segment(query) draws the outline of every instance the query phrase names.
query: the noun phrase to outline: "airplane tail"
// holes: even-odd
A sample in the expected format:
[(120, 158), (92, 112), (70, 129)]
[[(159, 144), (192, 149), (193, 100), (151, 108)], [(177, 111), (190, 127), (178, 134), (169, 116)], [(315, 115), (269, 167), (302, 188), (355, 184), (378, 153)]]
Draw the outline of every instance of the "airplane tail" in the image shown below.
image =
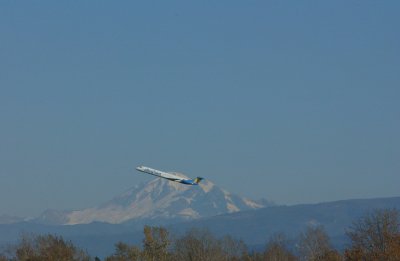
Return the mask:
[(194, 181), (196, 184), (200, 183), (201, 179), (202, 180), (204, 179), (201, 177), (196, 177), (194, 180)]

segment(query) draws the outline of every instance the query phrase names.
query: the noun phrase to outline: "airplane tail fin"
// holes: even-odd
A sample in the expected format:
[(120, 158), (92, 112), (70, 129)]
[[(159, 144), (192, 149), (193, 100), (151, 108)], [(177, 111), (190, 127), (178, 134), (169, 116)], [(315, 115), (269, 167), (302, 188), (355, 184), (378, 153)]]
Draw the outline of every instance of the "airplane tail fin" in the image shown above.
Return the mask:
[(202, 180), (204, 179), (201, 177), (196, 177), (194, 180), (194, 181), (196, 184), (200, 183), (201, 179)]

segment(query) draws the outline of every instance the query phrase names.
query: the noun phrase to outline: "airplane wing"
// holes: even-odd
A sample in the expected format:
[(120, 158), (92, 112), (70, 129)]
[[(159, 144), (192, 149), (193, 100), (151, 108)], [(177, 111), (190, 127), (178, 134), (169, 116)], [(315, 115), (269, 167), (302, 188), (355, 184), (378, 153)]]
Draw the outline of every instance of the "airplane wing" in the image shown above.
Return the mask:
[(198, 185), (198, 183), (204, 178), (198, 177), (193, 180), (191, 179), (185, 179), (176, 175), (169, 173), (161, 171), (147, 167), (143, 166), (140, 166), (136, 168), (136, 170), (152, 175), (163, 178), (168, 179), (168, 180), (178, 182), (187, 185)]

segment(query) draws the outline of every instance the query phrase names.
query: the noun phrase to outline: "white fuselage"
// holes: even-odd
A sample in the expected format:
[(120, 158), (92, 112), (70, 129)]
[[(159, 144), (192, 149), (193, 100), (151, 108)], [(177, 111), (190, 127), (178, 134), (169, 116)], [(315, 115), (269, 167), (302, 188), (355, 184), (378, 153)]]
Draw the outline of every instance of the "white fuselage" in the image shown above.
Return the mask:
[(176, 175), (169, 173), (161, 171), (147, 167), (143, 166), (140, 166), (136, 168), (136, 170), (149, 174), (159, 177), (167, 179), (171, 181), (173, 181), (188, 185), (198, 185), (198, 182), (200, 181), (189, 179), (185, 179)]

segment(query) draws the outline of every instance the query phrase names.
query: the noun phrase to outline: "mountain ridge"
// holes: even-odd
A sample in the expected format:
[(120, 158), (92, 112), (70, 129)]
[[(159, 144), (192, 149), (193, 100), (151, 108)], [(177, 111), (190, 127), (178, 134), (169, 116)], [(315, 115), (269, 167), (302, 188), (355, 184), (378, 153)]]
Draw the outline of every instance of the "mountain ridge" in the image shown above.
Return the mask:
[(197, 219), (227, 213), (231, 213), (246, 210), (262, 208), (274, 204), (265, 200), (256, 201), (243, 197), (220, 188), (210, 181), (206, 180), (196, 186), (188, 186), (158, 178), (150, 181), (142, 185), (137, 185), (108, 201), (97, 206), (79, 210), (45, 210), (35, 221), (45, 224), (62, 225), (88, 224), (94, 222), (104, 222), (112, 224), (119, 224), (136, 220), (152, 220), (159, 219), (166, 223)]
[(272, 206), (264, 208), (237, 212), (202, 218), (194, 220), (178, 221), (164, 225), (160, 219), (150, 220), (134, 220), (119, 224), (114, 224), (95, 222), (89, 224), (69, 225), (48, 225), (36, 223), (32, 220), (12, 224), (0, 225), (0, 246), (9, 244), (17, 241), (22, 232), (38, 234), (54, 234), (61, 235), (66, 239), (70, 240), (93, 255), (104, 256), (110, 255), (114, 250), (114, 244), (121, 241), (126, 243), (140, 245), (143, 239), (143, 225), (165, 226), (172, 235), (178, 236), (194, 228), (199, 229), (206, 229), (218, 237), (229, 235), (235, 238), (243, 240), (251, 249), (263, 249), (270, 237), (277, 233), (283, 233), (290, 239), (295, 240), (297, 236), (309, 226), (315, 226), (322, 225), (325, 229), (335, 247), (340, 250), (348, 243), (345, 232), (355, 221), (369, 211), (379, 208), (393, 208), (400, 211), (400, 197), (392, 197), (388, 198), (356, 199), (287, 206)]

